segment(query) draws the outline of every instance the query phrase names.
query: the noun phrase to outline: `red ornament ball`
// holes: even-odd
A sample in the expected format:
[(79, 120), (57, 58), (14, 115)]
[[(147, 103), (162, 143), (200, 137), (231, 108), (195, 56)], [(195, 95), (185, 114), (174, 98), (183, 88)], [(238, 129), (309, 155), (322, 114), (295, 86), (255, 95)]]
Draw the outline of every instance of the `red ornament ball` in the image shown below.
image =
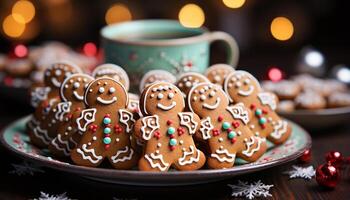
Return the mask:
[(336, 151), (331, 151), (326, 154), (326, 161), (330, 163), (336, 167), (338, 168), (342, 165), (344, 160), (342, 154), (340, 152)]
[(301, 162), (307, 163), (311, 161), (311, 151), (312, 150), (308, 149), (304, 151), (302, 155), (299, 159)]
[(326, 163), (319, 166), (318, 167), (316, 171), (316, 181), (317, 181), (319, 185), (324, 186), (330, 188), (334, 188), (337, 184), (340, 178), (340, 174), (338, 169), (330, 163)]

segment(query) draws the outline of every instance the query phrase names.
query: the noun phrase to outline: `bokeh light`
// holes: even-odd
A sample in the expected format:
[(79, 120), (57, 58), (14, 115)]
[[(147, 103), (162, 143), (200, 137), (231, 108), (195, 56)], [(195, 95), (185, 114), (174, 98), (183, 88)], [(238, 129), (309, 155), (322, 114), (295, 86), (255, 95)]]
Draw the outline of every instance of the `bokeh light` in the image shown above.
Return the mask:
[(29, 22), (34, 18), (35, 14), (35, 8), (33, 4), (29, 1), (25, 0), (19, 0), (21, 1), (17, 1), (12, 8), (12, 14), (15, 20), (21, 23), (23, 23), (23, 19), (25, 24)]
[(14, 50), (14, 54), (18, 57), (20, 58), (25, 57), (27, 56), (28, 52), (28, 48), (22, 44), (18, 44), (20, 45), (15, 46)]
[(23, 23), (21, 23), (14, 19), (13, 15), (8, 15), (4, 20), (2, 26), (4, 33), (8, 36), (13, 38), (17, 38), (21, 36), (23, 33), (25, 29), (26, 25)]
[(111, 6), (107, 11), (105, 15), (105, 20), (108, 25), (115, 23), (123, 22), (125, 21), (129, 21), (132, 19), (132, 15), (129, 9), (126, 5), (119, 3)]
[(276, 17), (272, 22), (270, 28), (271, 33), (274, 38), (278, 40), (284, 41), (288, 40), (292, 37), (294, 32), (294, 28), (293, 24), (288, 18), (284, 17)]
[(84, 54), (88, 56), (96, 56), (97, 52), (97, 48), (95, 44), (91, 42), (87, 42), (89, 43), (84, 44), (83, 49)]
[(245, 0), (222, 0), (225, 6), (226, 6), (230, 8), (235, 8), (233, 9), (239, 8), (243, 6), (245, 2)]
[(268, 78), (272, 81), (277, 82), (281, 80), (282, 80), (283, 76), (283, 75), (282, 71), (278, 68), (276, 67), (272, 67), (274, 68), (269, 69), (268, 74)]
[(200, 27), (204, 24), (205, 20), (205, 15), (202, 9), (198, 5), (194, 4), (188, 4), (181, 8), (181, 9), (178, 16), (181, 24), (186, 27), (192, 28), (196, 28)]
[(334, 70), (332, 70), (335, 76), (338, 80), (342, 82), (347, 83), (349, 84), (350, 82), (350, 68), (348, 66), (341, 64), (340, 65), (336, 65), (333, 69)]
[(311, 51), (307, 52), (304, 59), (306, 64), (307, 64), (312, 67), (316, 67), (315, 68), (319, 67), (324, 64), (324, 58), (322, 54), (320, 52), (316, 51)]

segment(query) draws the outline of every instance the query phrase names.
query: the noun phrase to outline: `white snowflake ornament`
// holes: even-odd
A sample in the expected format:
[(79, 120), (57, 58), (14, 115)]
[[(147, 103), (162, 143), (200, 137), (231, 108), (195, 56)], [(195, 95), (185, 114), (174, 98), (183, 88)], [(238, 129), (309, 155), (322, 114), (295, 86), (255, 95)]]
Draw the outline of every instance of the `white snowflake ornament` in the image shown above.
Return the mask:
[(67, 194), (65, 193), (64, 193), (57, 195), (52, 195), (42, 192), (39, 193), (41, 194), (39, 198), (33, 200), (73, 200), (71, 199), (65, 195)]
[(272, 196), (269, 192), (270, 188), (274, 186), (272, 185), (266, 185), (261, 182), (261, 180), (256, 181), (258, 182), (250, 183), (246, 182), (238, 181), (238, 184), (234, 185), (228, 184), (228, 186), (232, 188), (232, 194), (230, 194), (234, 197), (244, 197), (250, 199), (252, 199), (256, 197), (265, 197)]
[(20, 164), (10, 164), (12, 165), (14, 169), (10, 171), (9, 170), (9, 174), (15, 174), (19, 176), (25, 175), (29, 175), (33, 176), (36, 173), (44, 173), (44, 171), (38, 166), (32, 163), (30, 163), (25, 161)]
[(299, 167), (295, 165), (292, 166), (293, 170), (291, 170), (284, 173), (289, 175), (289, 178), (302, 178), (308, 180), (313, 179), (311, 178), (315, 176), (315, 170), (313, 166), (305, 167)]

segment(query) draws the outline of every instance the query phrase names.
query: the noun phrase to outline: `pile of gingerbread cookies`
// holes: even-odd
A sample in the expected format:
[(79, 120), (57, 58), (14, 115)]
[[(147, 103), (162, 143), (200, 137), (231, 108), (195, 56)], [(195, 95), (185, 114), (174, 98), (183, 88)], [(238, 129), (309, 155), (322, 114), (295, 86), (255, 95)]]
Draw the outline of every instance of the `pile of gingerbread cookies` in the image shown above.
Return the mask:
[(348, 88), (346, 84), (334, 79), (323, 79), (317, 78), (307, 74), (300, 74), (302, 75), (297, 75), (288, 80), (283, 80), (278, 82), (266, 81), (262, 81), (262, 86), (264, 90), (275, 93), (278, 97), (280, 101), (277, 107), (277, 112), (292, 112), (295, 110), (316, 110), (328, 108), (334, 108), (345, 107), (350, 106), (350, 94)]
[(277, 98), (274, 94), (262, 91), (258, 81), (249, 73), (245, 71), (235, 70), (230, 66), (223, 64), (219, 64), (209, 67), (205, 75), (193, 72), (188, 72), (176, 77), (167, 71), (159, 70), (151, 70), (143, 76), (140, 85), (140, 95), (129, 93), (129, 79), (127, 74), (121, 67), (111, 64), (104, 64), (99, 66), (89, 75), (85, 73), (77, 66), (71, 63), (63, 62), (56, 62), (44, 71), (44, 86), (33, 88), (31, 94), (32, 104), (36, 109), (27, 125), (28, 134), (32, 143), (41, 148), (48, 148), (53, 157), (61, 159), (69, 159), (77, 165), (92, 167), (98, 167), (103, 163), (107, 163), (116, 169), (136, 169), (146, 171), (166, 171), (170, 169), (183, 170), (195, 170), (203, 168), (215, 169), (232, 168), (237, 157), (248, 162), (253, 162), (260, 158), (266, 151), (268, 141), (276, 145), (284, 143), (291, 134), (291, 126), (276, 114)]

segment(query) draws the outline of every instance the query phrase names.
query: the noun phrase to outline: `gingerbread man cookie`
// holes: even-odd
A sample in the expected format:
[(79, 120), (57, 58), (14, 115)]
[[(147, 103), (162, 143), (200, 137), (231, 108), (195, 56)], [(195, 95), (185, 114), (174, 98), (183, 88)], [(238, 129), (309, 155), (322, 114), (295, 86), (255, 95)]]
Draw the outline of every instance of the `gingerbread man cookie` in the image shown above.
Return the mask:
[(126, 72), (123, 68), (119, 66), (114, 64), (106, 63), (107, 64), (103, 64), (96, 67), (92, 73), (92, 76), (96, 78), (104, 77), (108, 77), (112, 78), (117, 81), (118, 81), (123, 84), (127, 92), (129, 89), (130, 83), (129, 78)]
[(224, 89), (226, 93), (227, 93), (231, 103), (238, 102), (243, 102), (245, 106), (249, 108), (253, 114), (253, 116), (249, 126), (252, 131), (257, 135), (261, 137), (266, 138), (270, 141), (276, 144), (280, 144), (287, 140), (291, 132), (291, 128), (287, 121), (283, 120), (276, 114), (275, 110), (277, 106), (277, 98), (274, 94), (266, 92), (263, 93), (259, 83), (250, 73), (240, 70), (238, 70), (228, 75), (224, 83)]
[(105, 158), (107, 158), (112, 166), (117, 169), (129, 169), (136, 165), (138, 158), (137, 154), (131, 146), (131, 133), (135, 121), (131, 112), (127, 111), (128, 101), (128, 95), (123, 85), (119, 82), (107, 77), (99, 78), (90, 83), (85, 92), (84, 99), (85, 103), (89, 108), (82, 110), (81, 114), (76, 121), (79, 133), (83, 134), (77, 147), (71, 151), (71, 159), (78, 165), (96, 167), (100, 165)]
[(236, 70), (231, 66), (227, 64), (225, 64), (219, 63), (221, 64), (216, 64), (211, 66), (206, 70), (205, 75), (208, 79), (209, 81), (222, 87), (222, 86), (227, 75)]
[(61, 101), (59, 95), (60, 87), (63, 81), (68, 77), (75, 73), (81, 72), (81, 69), (77, 66), (69, 62), (62, 61), (53, 64), (45, 70), (44, 77), (44, 83), (45, 85), (43, 89), (44, 91), (44, 100), (38, 101), (38, 103), (35, 112), (30, 121), (32, 125), (28, 125), (29, 129), (28, 131), (32, 143), (40, 147), (44, 147), (48, 145), (51, 139), (48, 134), (48, 129), (51, 125), (56, 123), (56, 120), (50, 117), (49, 113), (52, 107), (57, 104)]
[(217, 169), (222, 168), (229, 168), (233, 166), (236, 156), (250, 162), (257, 160), (259, 158), (265, 153), (267, 146), (264, 138), (256, 137), (250, 130), (248, 124), (250, 120), (250, 111), (241, 103), (230, 106), (228, 98), (220, 86), (210, 83), (200, 83), (192, 88), (190, 91), (187, 99), (190, 110), (198, 114), (201, 119), (199, 130), (196, 135), (199, 139), (206, 142), (209, 147), (209, 155), (207, 159), (208, 165), (211, 168)]
[(205, 157), (203, 153), (196, 148), (192, 135), (198, 130), (200, 120), (196, 114), (189, 112), (183, 112), (185, 105), (184, 99), (179, 89), (171, 83), (163, 82), (158, 82), (151, 85), (144, 90), (141, 96), (140, 105), (141, 110), (144, 116), (137, 121), (135, 125), (134, 133), (137, 138), (145, 142), (144, 153), (140, 160), (138, 165), (140, 170), (145, 171), (167, 171), (171, 166), (179, 170), (195, 170), (201, 168), (205, 163)]
[(175, 83), (176, 79), (176, 78), (174, 75), (167, 71), (163, 70), (152, 70), (150, 71), (149, 71), (145, 74), (143, 76), (141, 80), (139, 85), (139, 89), (140, 93), (148, 86), (153, 83), (158, 82), (156, 81), (162, 82), (160, 81), (164, 82)]
[(188, 73), (183, 73), (178, 79), (176, 83), (176, 86), (181, 90), (183, 95), (186, 97), (193, 86), (194, 86), (200, 83), (207, 82), (209, 83), (210, 81), (203, 75), (199, 73), (195, 72), (186, 72)]
[[(62, 84), (60, 91), (62, 102), (58, 103), (56, 107), (53, 108), (51, 113), (54, 114), (54, 119), (58, 121), (56, 124), (56, 130), (49, 131), (48, 133), (51, 138), (53, 138), (49, 146), (49, 149), (52, 154), (56, 156), (61, 157), (69, 156), (72, 149), (75, 148), (80, 139), (80, 134), (75, 134), (77, 131), (77, 127), (75, 121), (85, 107), (84, 100), (84, 93), (88, 85), (94, 78), (90, 76), (85, 74), (74, 74), (66, 79)], [(74, 138), (73, 135), (79, 136)]]

